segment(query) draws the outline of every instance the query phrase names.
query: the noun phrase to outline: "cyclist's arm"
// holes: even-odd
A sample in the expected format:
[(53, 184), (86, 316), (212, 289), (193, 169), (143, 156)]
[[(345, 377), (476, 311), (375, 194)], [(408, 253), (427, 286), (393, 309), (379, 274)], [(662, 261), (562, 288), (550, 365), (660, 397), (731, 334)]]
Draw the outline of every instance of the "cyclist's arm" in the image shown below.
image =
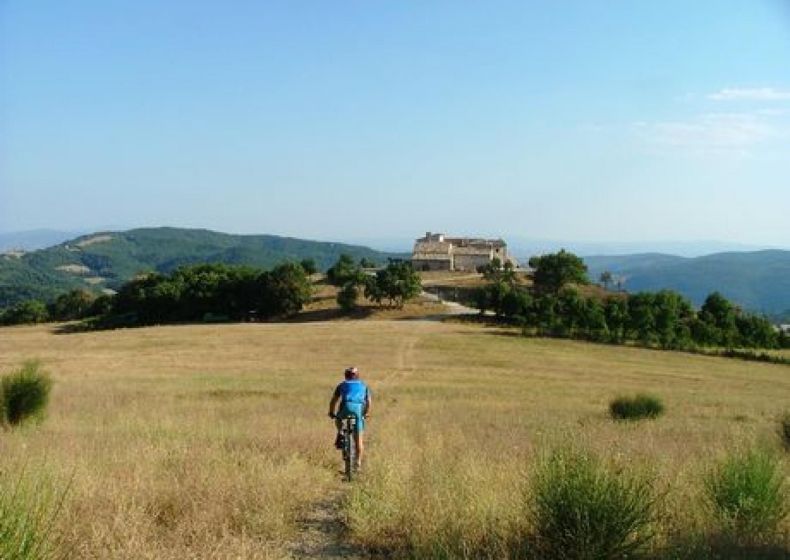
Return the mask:
[(371, 403), (372, 401), (370, 391), (367, 391), (366, 394), (364, 409), (363, 414), (364, 416), (368, 416), (370, 414), (371, 408)]
[(329, 406), (329, 415), (334, 416), (336, 411), (336, 407), (338, 402), (340, 398), (340, 393), (338, 388), (336, 388), (330, 401)]

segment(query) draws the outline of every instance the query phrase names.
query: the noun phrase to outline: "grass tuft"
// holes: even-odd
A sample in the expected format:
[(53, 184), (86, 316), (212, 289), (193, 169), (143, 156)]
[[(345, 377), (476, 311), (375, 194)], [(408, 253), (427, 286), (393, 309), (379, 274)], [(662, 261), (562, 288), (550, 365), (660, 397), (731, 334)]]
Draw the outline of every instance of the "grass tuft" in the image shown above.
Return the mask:
[(651, 395), (643, 394), (639, 394), (633, 397), (628, 397), (622, 396), (615, 399), (611, 402), (609, 407), (611, 416), (615, 419), (622, 420), (634, 420), (646, 418), (655, 418), (664, 413), (664, 405), (658, 397)]
[(707, 474), (703, 484), (713, 518), (722, 534), (729, 536), (742, 543), (756, 543), (768, 541), (777, 534), (780, 524), (788, 513), (788, 505), (790, 498), (779, 458), (767, 451), (759, 450), (751, 450), (744, 452), (735, 452), (726, 457)]
[(39, 362), (35, 361), (27, 361), (16, 371), (0, 379), (0, 420), (11, 425), (17, 425), (29, 419), (41, 418), (48, 402), (51, 386), (51, 380), (47, 374), (41, 370)]
[(561, 451), (552, 455), (540, 466), (532, 481), (532, 515), (537, 546), (545, 558), (601, 559), (631, 557), (640, 553), (652, 539), (658, 498), (651, 479), (643, 474), (627, 473), (606, 467), (596, 458), (588, 453), (573, 451)]
[(61, 556), (58, 552), (58, 543), (53, 532), (53, 524), (60, 511), (65, 493), (57, 494), (46, 480), (41, 478), (35, 480), (28, 477), (23, 469), (19, 475), (13, 476), (7, 471), (0, 473), (0, 558), (18, 560), (50, 560)]

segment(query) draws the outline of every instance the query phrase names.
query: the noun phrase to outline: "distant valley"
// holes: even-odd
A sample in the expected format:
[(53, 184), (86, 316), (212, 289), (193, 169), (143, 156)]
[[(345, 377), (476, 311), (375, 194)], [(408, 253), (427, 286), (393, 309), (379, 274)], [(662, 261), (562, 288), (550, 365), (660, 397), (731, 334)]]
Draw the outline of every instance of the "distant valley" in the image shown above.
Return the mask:
[(630, 292), (670, 289), (682, 293), (699, 306), (710, 292), (717, 291), (743, 308), (767, 314), (778, 320), (790, 323), (790, 251), (778, 250), (763, 250), (765, 251), (719, 253), (693, 258), (656, 253), (615, 256), (584, 256), (592, 281), (598, 281), (602, 272), (609, 271), (616, 281), (622, 282), (622, 288)]

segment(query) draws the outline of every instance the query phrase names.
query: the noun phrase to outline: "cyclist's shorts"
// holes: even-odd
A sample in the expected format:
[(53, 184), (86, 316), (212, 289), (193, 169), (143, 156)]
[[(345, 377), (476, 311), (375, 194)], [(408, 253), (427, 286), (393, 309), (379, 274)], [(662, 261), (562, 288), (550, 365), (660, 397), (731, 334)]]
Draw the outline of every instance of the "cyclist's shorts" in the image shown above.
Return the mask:
[(365, 421), (363, 415), (364, 404), (358, 403), (344, 403), (339, 410), (337, 414), (337, 418), (341, 418), (353, 416), (356, 417), (356, 426), (358, 432), (363, 432), (365, 429)]

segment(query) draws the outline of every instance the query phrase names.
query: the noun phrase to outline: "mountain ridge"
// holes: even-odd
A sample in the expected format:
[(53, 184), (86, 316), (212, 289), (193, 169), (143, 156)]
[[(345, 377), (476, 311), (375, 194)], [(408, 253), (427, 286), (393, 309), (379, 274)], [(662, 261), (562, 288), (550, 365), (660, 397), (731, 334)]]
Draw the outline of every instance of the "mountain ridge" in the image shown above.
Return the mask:
[(610, 271), (622, 284), (622, 288), (630, 292), (669, 289), (677, 291), (689, 298), (696, 305), (700, 305), (711, 292), (718, 291), (738, 305), (746, 309), (775, 316), (783, 315), (790, 310), (790, 251), (778, 249), (766, 249), (757, 251), (741, 252), (732, 251), (696, 257), (686, 257), (649, 253), (631, 255), (583, 257), (592, 280), (597, 281), (603, 271)]
[(202, 263), (218, 263), (244, 265), (268, 268), (285, 261), (314, 260), (319, 269), (327, 269), (344, 252), (357, 259), (364, 258), (379, 262), (402, 255), (381, 252), (365, 247), (333, 242), (317, 241), (271, 235), (246, 235), (230, 234), (203, 229), (159, 227), (155, 228), (139, 228), (122, 231), (101, 231), (82, 235), (50, 247), (24, 253), (6, 253), (0, 256), (0, 307), (11, 305), (21, 300), (34, 298), (48, 300), (63, 292), (77, 288), (89, 289), (95, 291), (114, 290), (141, 272), (169, 272), (180, 266)]

